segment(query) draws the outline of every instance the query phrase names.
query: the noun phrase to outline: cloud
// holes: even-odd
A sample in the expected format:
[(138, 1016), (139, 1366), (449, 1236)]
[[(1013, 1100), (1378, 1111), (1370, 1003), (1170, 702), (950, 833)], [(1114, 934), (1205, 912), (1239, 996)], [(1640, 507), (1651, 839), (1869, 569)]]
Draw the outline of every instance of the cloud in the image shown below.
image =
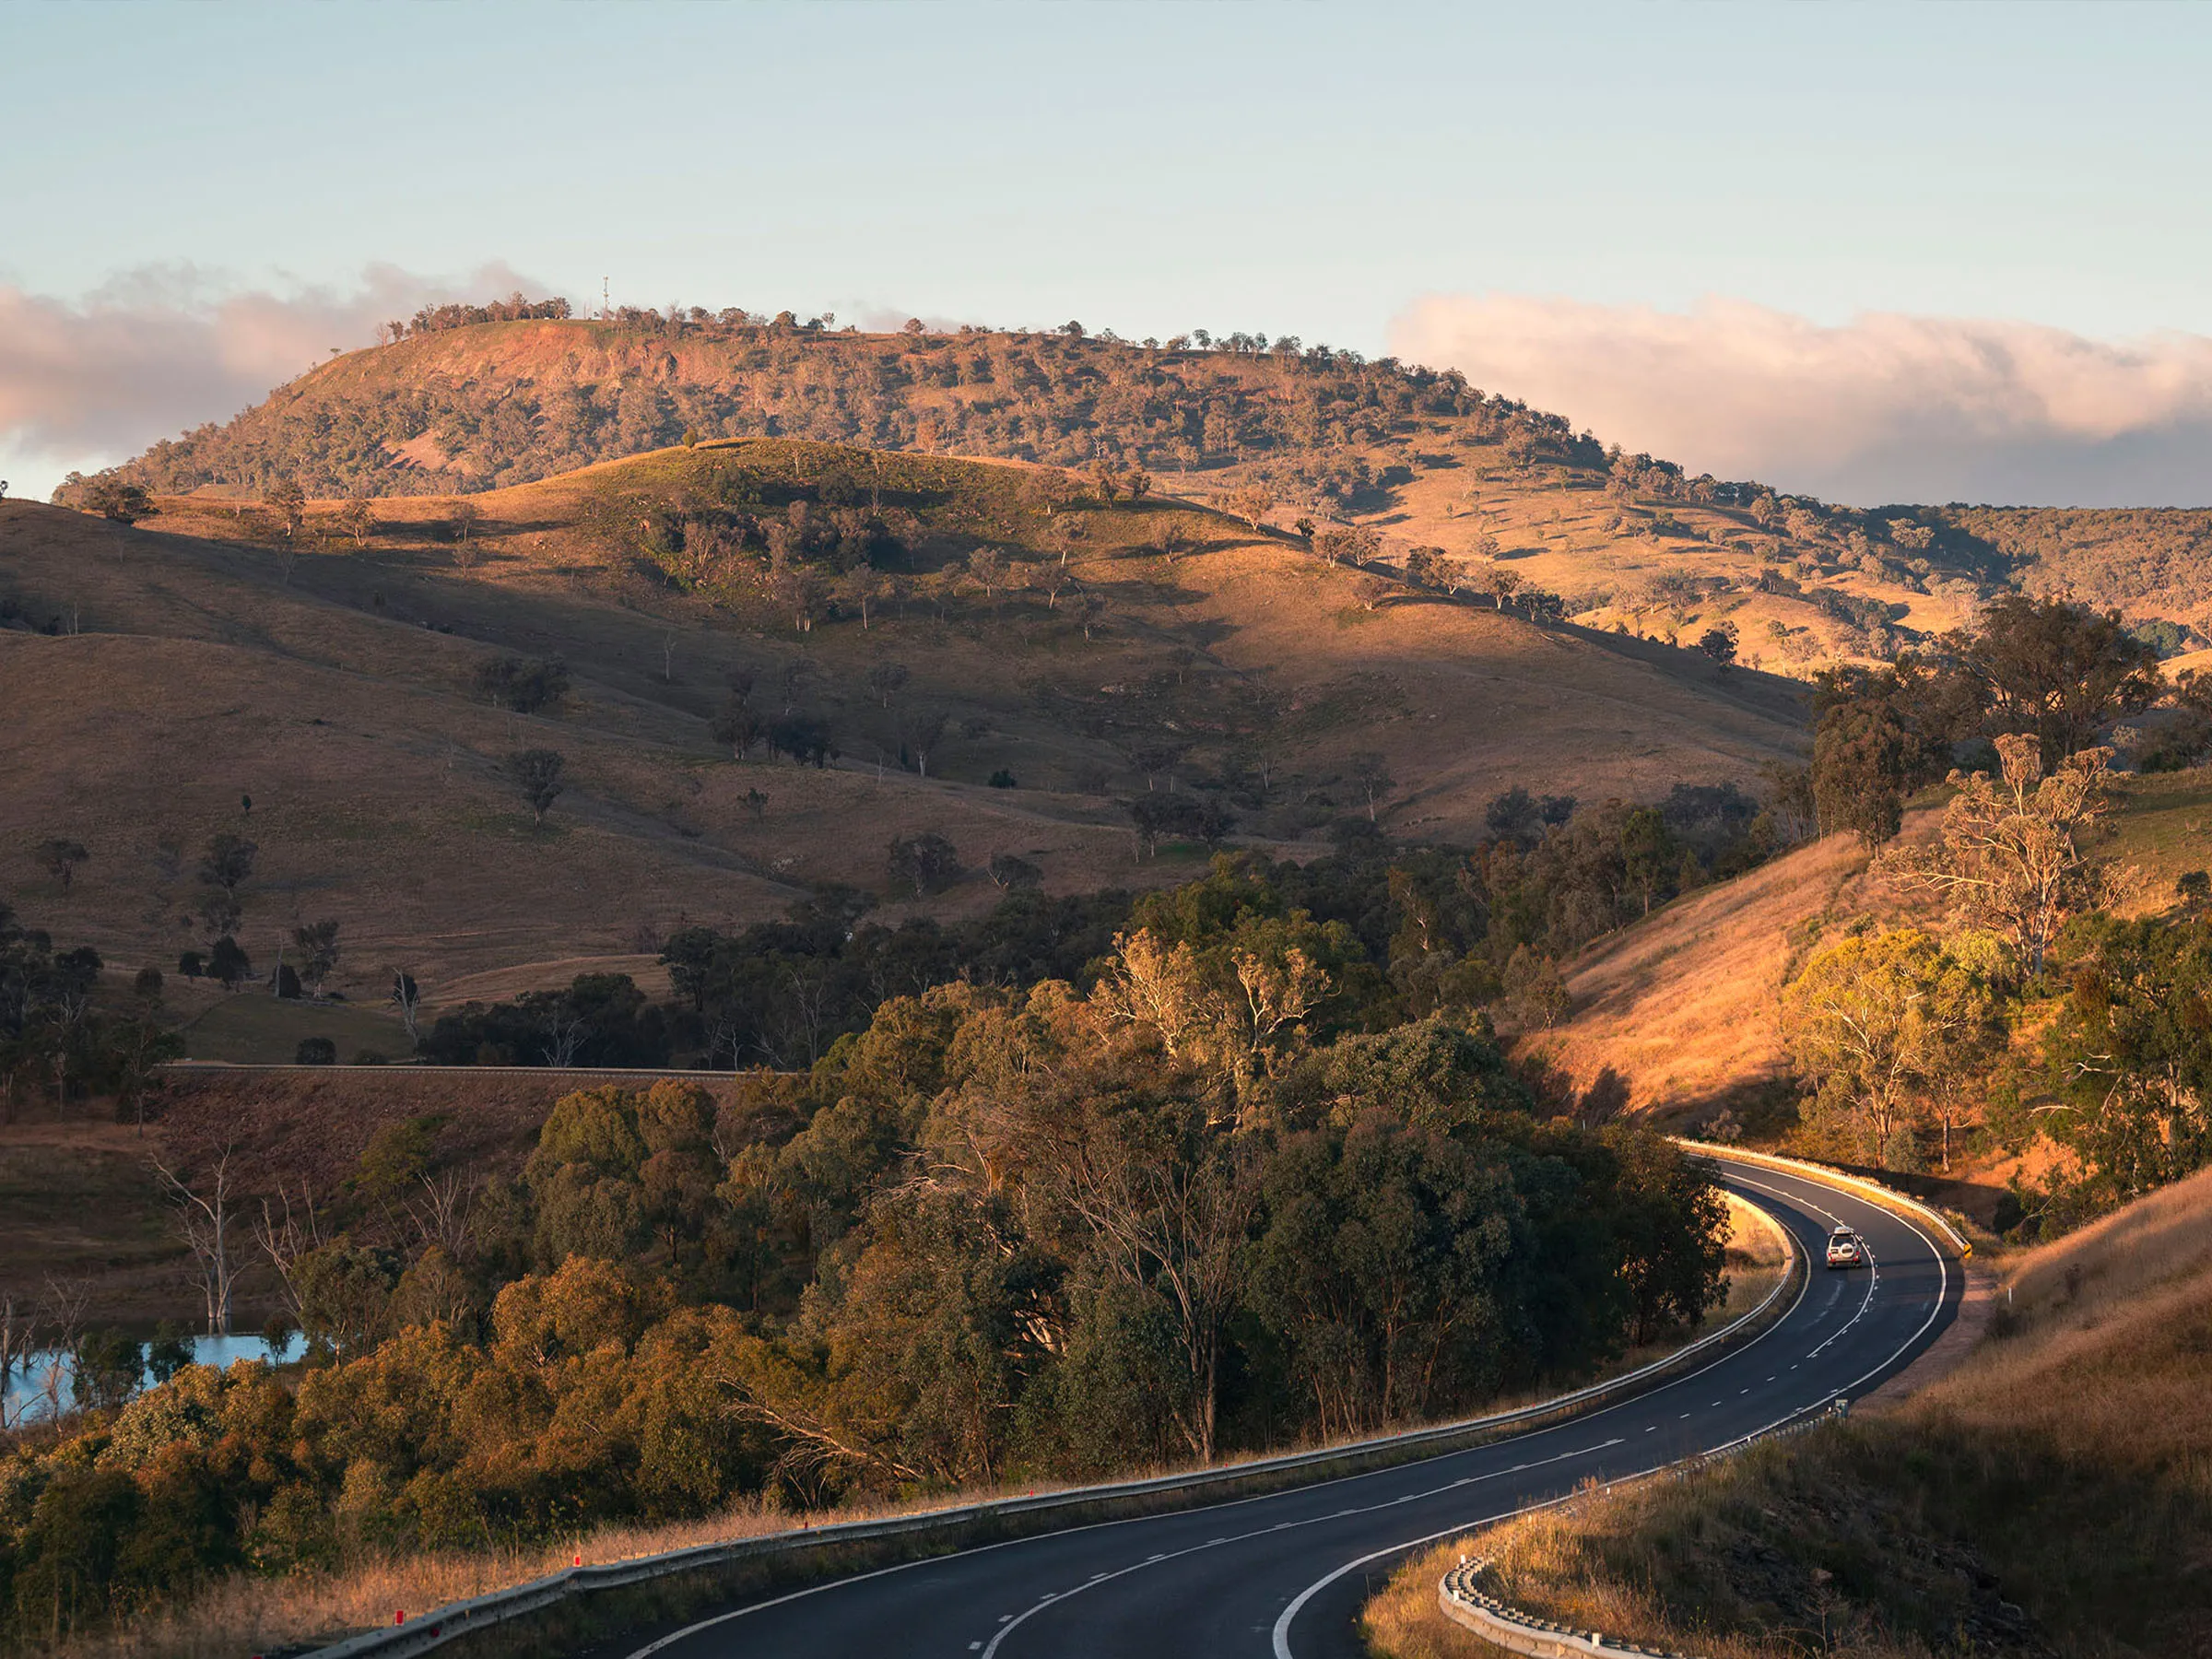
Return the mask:
[(1710, 299), (1686, 313), (1509, 295), (1424, 297), (1394, 319), (1390, 340), (1400, 358), (1459, 369), (1477, 386), (1559, 412), (1606, 439), (1728, 478), (1749, 478), (1851, 504), (1954, 500), (2064, 505), (2206, 505), (2212, 494), (2212, 337), (2171, 332), (2118, 344), (2019, 322), (1867, 313), (1834, 327), (1737, 300)]
[(300, 285), (286, 292), (241, 287), (221, 275), (185, 265), (146, 267), (127, 273), (74, 301), (0, 284), (0, 456), (14, 465), (12, 493), (44, 492), (42, 475), (107, 464), (194, 425), (225, 418), (339, 348), (371, 345), (380, 324), (449, 299), (477, 300), (539, 288), (496, 262), (457, 282), (371, 264), (347, 287)]

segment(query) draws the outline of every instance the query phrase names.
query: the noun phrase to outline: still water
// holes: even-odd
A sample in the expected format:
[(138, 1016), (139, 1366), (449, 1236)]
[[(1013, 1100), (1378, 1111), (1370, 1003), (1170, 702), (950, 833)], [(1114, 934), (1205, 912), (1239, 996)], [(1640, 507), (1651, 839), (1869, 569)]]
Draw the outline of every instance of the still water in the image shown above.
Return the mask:
[[(18, 1366), (4, 1379), (6, 1408), (0, 1419), (10, 1426), (19, 1421), (39, 1421), (50, 1415), (53, 1407), (48, 1391), (57, 1385), (62, 1411), (73, 1410), (75, 1400), (70, 1356), (62, 1353), (41, 1352), (31, 1355), (27, 1364)], [(269, 1344), (260, 1335), (232, 1335), (190, 1338), (195, 1363), (221, 1367), (241, 1359), (257, 1359), (270, 1357)], [(151, 1383), (150, 1373), (143, 1381)]]

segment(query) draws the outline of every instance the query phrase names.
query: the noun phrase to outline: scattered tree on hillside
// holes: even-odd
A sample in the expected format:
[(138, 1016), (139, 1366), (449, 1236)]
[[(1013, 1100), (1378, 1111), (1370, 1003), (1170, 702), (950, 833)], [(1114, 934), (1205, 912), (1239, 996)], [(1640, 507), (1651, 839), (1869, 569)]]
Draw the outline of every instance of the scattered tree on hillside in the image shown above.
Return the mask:
[(897, 724), (900, 741), (920, 776), (927, 777), (931, 755), (938, 750), (944, 741), (947, 727), (947, 718), (942, 708), (910, 706), (900, 712)]
[(509, 777), (516, 792), (534, 813), (534, 825), (542, 826), (547, 812), (564, 790), (560, 779), (566, 759), (559, 752), (545, 748), (534, 748), (510, 754), (507, 763)]
[(71, 891), (76, 868), (88, 861), (89, 853), (81, 842), (67, 838), (54, 837), (41, 841), (32, 852), (37, 865), (57, 882), (65, 896)]
[(893, 696), (906, 685), (910, 677), (910, 671), (903, 664), (887, 661), (871, 665), (866, 676), (866, 682), (871, 691), (877, 695), (884, 708), (889, 709)]
[(922, 898), (942, 892), (959, 881), (963, 872), (956, 849), (946, 837), (928, 831), (890, 841), (886, 872), (893, 890)]
[(1378, 797), (1394, 786), (1394, 782), (1384, 757), (1378, 751), (1358, 751), (1348, 758), (1347, 770), (1353, 784), (1362, 794), (1371, 824), (1376, 820)]
[(444, 510), (444, 523), (446, 531), (455, 547), (455, 561), (464, 571), (474, 567), (477, 550), (476, 533), (484, 514), (477, 503), (465, 498), (453, 500)]
[(101, 474), (84, 486), (81, 500), (84, 508), (112, 521), (128, 524), (155, 514), (157, 511), (147, 491), (138, 484), (110, 474)]
[(305, 519), (306, 496), (303, 488), (294, 479), (286, 477), (272, 484), (266, 494), (265, 504), (276, 513), (280, 522), (282, 534), (288, 539), (296, 539)]
[(2054, 771), (2045, 771), (2036, 737), (2010, 733), (1996, 739), (2001, 775), (1977, 773), (1965, 777), (1946, 810), (1936, 845), (1923, 849), (1893, 849), (1879, 865), (1901, 885), (1947, 898), (1959, 924), (1994, 932), (2013, 947), (2030, 974), (2040, 973), (2051, 945), (2070, 917), (2109, 904), (2125, 885), (2126, 874), (2090, 863), (2082, 842), (2105, 812), (2110, 750), (2091, 747), (2068, 756)]
[(252, 877), (258, 853), (257, 843), (224, 831), (210, 837), (204, 848), (197, 874), (200, 883), (231, 898), (236, 898), (238, 888)]
[(358, 493), (349, 497), (340, 509), (337, 518), (341, 528), (353, 538), (357, 548), (365, 548), (369, 538), (375, 533), (378, 524), (377, 512), (372, 499), (366, 495)]
[(416, 978), (405, 969), (395, 968), (392, 970), (392, 983), (387, 1001), (398, 1010), (411, 1044), (418, 1045), (421, 1038), (418, 1023), (421, 1002), (421, 988)]
[(474, 679), (477, 692), (498, 706), (520, 713), (534, 713), (559, 703), (566, 695), (571, 684), (565, 664), (559, 656), (537, 660), (502, 653), (480, 665)]
[(744, 760), (751, 747), (763, 736), (763, 723), (744, 694), (732, 691), (711, 723), (711, 734), (715, 741), (730, 748), (735, 759)]
[(2081, 1161), (2077, 1202), (2092, 1213), (2116, 1206), (2212, 1163), (2212, 925), (2199, 920), (2179, 925), (2147, 919), (2101, 922), (2084, 959), (2075, 969), (2065, 1001), (2044, 1040), (2045, 1062), (2063, 1104), (2041, 1114), (2045, 1130)]
[(2043, 768), (2053, 769), (2066, 757), (2092, 744), (2099, 730), (2112, 720), (2147, 709), (2162, 691), (2155, 648), (2130, 633), (2115, 610), (2100, 614), (2086, 606), (2009, 594), (1990, 604), (1972, 637), (1956, 642), (1967, 672), (1983, 687), (1994, 720), (2002, 730), (2030, 732), (2037, 737)]
[(1725, 621), (1706, 630), (1699, 639), (1698, 649), (1716, 664), (1721, 674), (1725, 676), (1735, 665), (1739, 641), (1738, 630), (1733, 622)]
[(1036, 865), (1016, 854), (1001, 853), (992, 855), (987, 865), (987, 874), (994, 884), (1003, 891), (1039, 888), (1042, 886), (1043, 873)]
[(328, 919), (298, 925), (292, 930), (292, 943), (300, 955), (297, 971), (315, 1000), (321, 1001), (324, 982), (338, 962), (340, 953), (338, 942), (339, 923)]
[(1224, 497), (1224, 505), (1230, 513), (1246, 524), (1248, 528), (1256, 531), (1265, 518), (1277, 506), (1277, 497), (1274, 491), (1263, 483), (1254, 482), (1238, 487)]

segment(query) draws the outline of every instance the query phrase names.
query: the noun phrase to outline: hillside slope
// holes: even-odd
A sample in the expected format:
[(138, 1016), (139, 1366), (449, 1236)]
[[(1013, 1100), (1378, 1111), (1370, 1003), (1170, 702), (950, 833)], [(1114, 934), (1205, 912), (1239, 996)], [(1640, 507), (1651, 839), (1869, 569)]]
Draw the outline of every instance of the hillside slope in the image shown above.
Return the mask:
[(2212, 635), (2212, 541), (2203, 514), (1887, 507), (1863, 512), (1783, 496), (1756, 482), (1690, 478), (1663, 460), (1612, 454), (1565, 419), (1467, 386), (1459, 377), (1288, 340), (1147, 341), (979, 330), (871, 335), (731, 312), (669, 316), (630, 310), (611, 320), (535, 318), (463, 324), (429, 317), (391, 345), (344, 355), (276, 390), (261, 407), (158, 444), (121, 472), (158, 493), (204, 488), (252, 497), (288, 476), (314, 493), (438, 494), (514, 485), (700, 437), (775, 436), (1086, 467), (1101, 458), (1147, 467), (1183, 493), (1264, 485), (1286, 524), (1301, 513), (1364, 526), (1396, 554), (1432, 546), (1561, 594), (1571, 611), (1592, 625), (1688, 642), (1724, 621), (1736, 626), (1745, 660), (1803, 676), (1838, 661), (1874, 659), (1962, 622), (1976, 601), (2006, 583), (2120, 606), (2131, 618)]
[[(335, 535), (335, 505), (315, 505), (297, 543), (252, 512), (178, 500), (137, 530), (58, 509), (0, 503), (0, 600), (54, 631), (0, 629), (2, 845), (72, 835), (92, 856), (68, 895), (19, 853), (0, 865), (0, 896), (28, 920), (125, 963), (167, 964), (194, 935), (193, 861), (210, 833), (245, 833), (262, 846), (244, 940), (258, 960), (294, 921), (339, 917), (347, 944), (337, 985), (368, 989), (394, 959), (438, 982), (539, 961), (633, 955), (682, 921), (761, 920), (827, 882), (885, 892), (888, 841), (928, 830), (950, 839), (971, 876), (924, 908), (958, 913), (997, 898), (979, 870), (997, 853), (1030, 859), (1055, 891), (1167, 880), (1188, 865), (1135, 857), (1125, 802), (1164, 792), (1225, 804), (1241, 838), (1275, 850), (1319, 849), (1333, 825), (1368, 816), (1359, 756), (1379, 757), (1378, 827), (1400, 840), (1473, 841), (1487, 801), (1510, 787), (1642, 799), (1681, 782), (1748, 783), (1801, 743), (1803, 701), (1789, 683), (1404, 586), (1361, 600), (1351, 571), (1169, 497), (1059, 509), (1033, 494), (1030, 469), (767, 441), (661, 453), (479, 497), (481, 524), (457, 544), (441, 502), (388, 501), (362, 547)], [(861, 513), (821, 499), (864, 484), (905, 538), (885, 559), (904, 594), (860, 618), (830, 600), (795, 627), (766, 553), (752, 546), (693, 569), (663, 531), (698, 551), (741, 517), (757, 535)], [(817, 721), (840, 757), (821, 769), (732, 753), (710, 732), (738, 673), (763, 717)], [(476, 677), (502, 654), (565, 662), (568, 695), (534, 714), (492, 706)], [(567, 791), (537, 830), (502, 769), (509, 752), (532, 747), (563, 753)], [(959, 576), (972, 554), (1000, 558), (1018, 579), (987, 593)], [(925, 777), (914, 770), (915, 721), (937, 726)], [(752, 507), (724, 515), (717, 492), (745, 495)]]

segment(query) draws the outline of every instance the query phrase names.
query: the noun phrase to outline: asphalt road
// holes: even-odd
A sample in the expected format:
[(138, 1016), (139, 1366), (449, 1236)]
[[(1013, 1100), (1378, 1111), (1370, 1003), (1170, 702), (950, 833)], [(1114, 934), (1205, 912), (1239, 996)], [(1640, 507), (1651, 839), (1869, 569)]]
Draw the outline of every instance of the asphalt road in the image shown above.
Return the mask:
[[(1728, 1171), (1724, 1182), (1788, 1225), (1814, 1264), (1803, 1295), (1784, 1318), (1746, 1347), (1639, 1397), (1562, 1424), (1480, 1447), (1277, 1493), (1171, 1513), (1089, 1525), (882, 1570), (729, 1607), (637, 1648), (635, 1659), (876, 1659), (884, 1655), (1038, 1659), (1045, 1655), (1109, 1659), (1355, 1659), (1363, 1653), (1354, 1627), (1359, 1607), (1411, 1548), (1599, 1481), (1647, 1471), (1871, 1390), (1929, 1346), (1954, 1315), (1964, 1282), (1958, 1264), (1930, 1232), (1869, 1202), (1801, 1178), (1761, 1171)], [(1850, 1222), (1871, 1246), (1872, 1267), (1830, 1272), (1819, 1254), (1834, 1220)]]

